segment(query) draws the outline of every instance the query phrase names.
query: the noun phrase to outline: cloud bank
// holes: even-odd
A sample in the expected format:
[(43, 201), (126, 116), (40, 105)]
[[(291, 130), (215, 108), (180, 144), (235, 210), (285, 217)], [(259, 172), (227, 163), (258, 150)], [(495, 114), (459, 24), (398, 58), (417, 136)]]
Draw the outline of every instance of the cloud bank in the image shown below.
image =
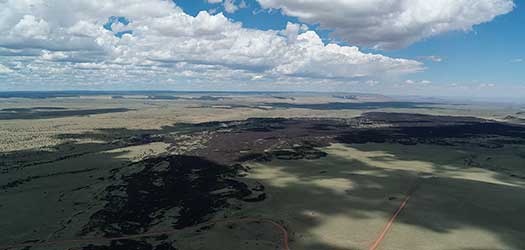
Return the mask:
[(9, 76), (2, 81), (14, 84), (26, 82), (51, 83), (107, 84), (122, 82), (176, 82), (182, 79), (206, 82), (297, 81), (335, 80), (344, 81), (359, 79), (381, 78), (413, 73), (424, 69), (423, 63), (413, 60), (387, 57), (379, 54), (364, 53), (358, 47), (333, 44), (324, 44), (318, 34), (303, 25), (288, 23), (286, 29), (265, 31), (243, 28), (242, 24), (228, 19), (221, 13), (213, 15), (203, 11), (194, 17), (184, 13), (173, 1), (155, 0), (76, 0), (73, 4), (66, 0), (9, 0), (0, 2), (0, 60), (2, 74)]
[(450, 31), (469, 31), (473, 26), (493, 20), (496, 16), (508, 13), (513, 10), (515, 6), (512, 0), (338, 0), (334, 1), (316, 0), (257, 0), (263, 8), (281, 10), (285, 15), (297, 17), (302, 21), (312, 24), (320, 24), (321, 28), (333, 30), (333, 36), (353, 44), (379, 49), (395, 49), (402, 48), (421, 40)]

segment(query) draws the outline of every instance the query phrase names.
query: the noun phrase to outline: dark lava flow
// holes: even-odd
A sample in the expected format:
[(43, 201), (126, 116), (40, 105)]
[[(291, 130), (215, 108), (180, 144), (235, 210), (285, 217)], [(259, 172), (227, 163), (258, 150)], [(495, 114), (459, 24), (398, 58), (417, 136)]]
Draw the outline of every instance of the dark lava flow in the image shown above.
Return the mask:
[(142, 241), (132, 240), (118, 240), (116, 241), (112, 241), (109, 246), (103, 246), (89, 245), (83, 248), (83, 250), (178, 250), (171, 243), (165, 242), (161, 243), (161, 244), (154, 247), (150, 244), (146, 242)]
[(89, 224), (84, 228), (84, 233), (95, 232), (103, 232), (106, 237), (113, 237), (133, 234), (144, 233), (155, 223), (162, 220), (166, 211), (173, 208), (178, 209), (178, 214), (172, 218), (174, 228), (183, 228), (205, 222), (211, 214), (229, 205), (227, 200), (233, 198), (241, 200), (245, 199), (251, 199), (252, 192), (247, 185), (234, 179), (242, 169), (238, 166), (223, 166), (199, 157), (189, 156), (167, 156), (143, 161), (145, 168), (141, 171), (124, 178), (124, 184), (108, 187), (106, 199), (108, 203), (104, 208), (91, 216)]
[[(372, 112), (353, 119), (306, 119), (254, 118), (243, 121), (215, 122), (177, 125), (187, 134), (209, 132), (212, 136), (202, 147), (189, 152), (185, 155), (175, 155), (148, 159), (136, 164), (143, 164), (144, 168), (138, 172), (122, 178), (123, 184), (111, 186), (106, 189), (106, 206), (91, 216), (89, 223), (83, 229), (83, 234), (101, 233), (108, 237), (144, 233), (161, 221), (172, 221), (172, 227), (181, 229), (208, 221), (215, 213), (231, 205), (227, 202), (231, 198), (246, 202), (257, 202), (265, 199), (264, 186), (249, 187), (246, 183), (240, 182), (244, 169), (239, 163), (251, 161), (314, 159), (326, 156), (319, 148), (334, 143), (382, 143), (455, 145), (469, 143), (484, 147), (502, 147), (506, 144), (525, 144), (525, 126), (468, 117), (436, 116), (400, 113)], [(110, 246), (87, 246), (83, 250), (129, 249), (145, 249), (152, 250), (175, 249), (170, 243), (164, 242), (155, 248), (142, 240), (114, 241)], [(172, 144), (168, 136), (154, 136)]]
[(506, 144), (525, 144), (525, 126), (511, 124), (470, 117), (437, 116), (417, 114), (370, 112), (353, 120), (361, 124), (366, 124), (378, 126), (369, 128), (365, 127), (344, 132), (336, 137), (337, 142), (350, 143), (364, 143), (371, 142), (382, 143), (386, 142), (403, 144), (407, 145), (424, 144), (453, 145), (463, 143), (470, 143), (467, 139), (478, 139), (478, 146), (493, 148), (502, 147)]
[(294, 119), (270, 118), (253, 118), (243, 121), (202, 123), (195, 126), (215, 133), (205, 148), (194, 150), (191, 154), (199, 156), (225, 164), (232, 164), (249, 160), (294, 159), (307, 159), (323, 157), (323, 153), (317, 152), (315, 148), (327, 146), (331, 143), (396, 143), (408, 145), (423, 144), (449, 145), (472, 144), (483, 147), (494, 148), (502, 147), (506, 144), (525, 144), (525, 126), (470, 117), (441, 116), (401, 113), (370, 112), (354, 119)]
[[(174, 228), (183, 228), (204, 222), (209, 216), (220, 209), (228, 206), (227, 199), (234, 198), (246, 201), (255, 201), (253, 191), (244, 183), (233, 177), (239, 177), (242, 166), (238, 164), (249, 160), (264, 161), (275, 159), (289, 160), (306, 159), (314, 159), (326, 156), (326, 152), (316, 149), (336, 142), (345, 143), (391, 142), (405, 144), (416, 144), (420, 143), (446, 145), (453, 145), (461, 143), (472, 143), (469, 139), (476, 138), (475, 142), (480, 146), (491, 147), (500, 147), (506, 144), (525, 144), (525, 127), (521, 126), (469, 117), (436, 116), (412, 114), (371, 112), (355, 119), (310, 119), (254, 118), (243, 121), (217, 122), (196, 124), (193, 131), (209, 131), (214, 134), (204, 147), (187, 153), (194, 156), (171, 156), (148, 159), (141, 162), (145, 167), (139, 172), (123, 178), (123, 184), (107, 187), (106, 199), (108, 203), (104, 208), (93, 215), (89, 223), (84, 229), (84, 233), (101, 232), (112, 237), (127, 234), (143, 233), (154, 223), (162, 218), (165, 211), (175, 208), (179, 209), (173, 221)], [(213, 192), (218, 190), (227, 190), (222, 192)], [(265, 197), (259, 193), (258, 197)]]

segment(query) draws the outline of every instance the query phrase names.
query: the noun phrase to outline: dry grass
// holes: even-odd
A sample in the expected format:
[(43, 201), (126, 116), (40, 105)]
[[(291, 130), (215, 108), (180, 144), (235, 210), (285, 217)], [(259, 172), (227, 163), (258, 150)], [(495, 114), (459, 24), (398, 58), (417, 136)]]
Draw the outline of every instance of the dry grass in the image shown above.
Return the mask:
[[(478, 150), (437, 146), (404, 146), (387, 144), (350, 145), (334, 145), (326, 149), (330, 156), (318, 160), (276, 161), (266, 164), (252, 163), (253, 171), (249, 178), (266, 184), (270, 199), (252, 208), (251, 213), (272, 216), (284, 220), (294, 232), (293, 249), (367, 249), (376, 237), (410, 188), (417, 183), (418, 187), (406, 208), (397, 220), (379, 249), (438, 249), (524, 249), (525, 243), (522, 238), (525, 225), (522, 212), (525, 207), (524, 182), (507, 178), (498, 170), (489, 170), (489, 166), (502, 166), (515, 173), (522, 172), (522, 160), (514, 150), (524, 152), (525, 148), (507, 148), (487, 154), (486, 149)], [(474, 156), (479, 159), (493, 158), (479, 167), (464, 166), (464, 160)]]

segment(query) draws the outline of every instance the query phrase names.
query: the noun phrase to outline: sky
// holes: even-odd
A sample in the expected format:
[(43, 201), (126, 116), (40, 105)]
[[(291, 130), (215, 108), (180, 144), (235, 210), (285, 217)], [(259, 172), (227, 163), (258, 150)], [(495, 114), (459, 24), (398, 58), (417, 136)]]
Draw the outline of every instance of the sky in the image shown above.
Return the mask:
[(243, 90), (355, 92), (376, 93), (390, 95), (407, 95), (464, 97), (517, 98), (525, 97), (525, 2), (509, 0), (199, 0), (0, 0), (0, 91), (33, 90), (202, 90), (206, 91)]

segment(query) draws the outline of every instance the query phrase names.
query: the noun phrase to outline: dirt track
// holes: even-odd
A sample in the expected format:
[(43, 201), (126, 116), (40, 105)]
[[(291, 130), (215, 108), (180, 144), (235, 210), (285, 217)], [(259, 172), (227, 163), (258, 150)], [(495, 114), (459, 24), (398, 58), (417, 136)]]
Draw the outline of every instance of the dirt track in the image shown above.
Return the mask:
[(368, 250), (374, 250), (378, 249), (380, 245), (390, 230), (396, 219), (402, 211), (406, 206), (412, 195), (415, 192), (419, 185), (418, 186), (418, 181), (417, 179), (413, 186), (407, 193), (405, 197), (398, 208), (395, 211), (387, 223), (378, 236), (372, 243), (369, 247)]

